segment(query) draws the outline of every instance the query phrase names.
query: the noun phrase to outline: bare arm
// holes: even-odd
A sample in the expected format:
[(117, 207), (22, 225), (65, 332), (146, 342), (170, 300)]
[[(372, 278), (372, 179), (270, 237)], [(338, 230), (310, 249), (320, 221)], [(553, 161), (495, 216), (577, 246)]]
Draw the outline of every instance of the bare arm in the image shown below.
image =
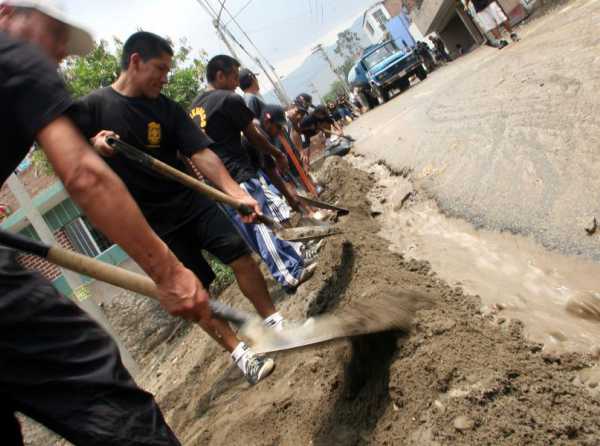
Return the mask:
[(95, 225), (110, 239), (121, 246), (148, 274), (157, 284), (161, 293), (161, 303), (172, 314), (195, 320), (207, 320), (211, 317), (208, 305), (208, 295), (194, 275), (181, 264), (165, 244), (152, 230), (123, 183), (117, 176), (94, 152), (70, 120), (65, 117), (60, 117), (49, 124), (38, 133), (36, 138), (43, 148), (56, 173), (69, 193)]
[(267, 139), (257, 128), (252, 121), (243, 131), (244, 135), (252, 145), (254, 147), (268, 155), (271, 155), (275, 160), (278, 168), (284, 173), (289, 171), (289, 167), (287, 157), (272, 144)]
[[(232, 178), (219, 157), (211, 150), (207, 148), (195, 153), (191, 158), (195, 166), (199, 169), (203, 176), (216, 185), (219, 189), (250, 207), (258, 214), (261, 213), (258, 203)], [(254, 222), (256, 215), (243, 218), (246, 223)]]

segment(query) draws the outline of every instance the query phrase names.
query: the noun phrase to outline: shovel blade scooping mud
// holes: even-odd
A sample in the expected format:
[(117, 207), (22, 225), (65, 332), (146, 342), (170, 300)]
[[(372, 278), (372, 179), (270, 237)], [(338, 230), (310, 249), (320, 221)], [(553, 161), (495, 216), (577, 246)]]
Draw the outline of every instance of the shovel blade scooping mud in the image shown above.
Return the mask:
[(348, 209), (340, 207), (318, 200), (308, 197), (302, 194), (298, 193), (298, 198), (308, 205), (316, 208), (334, 211), (341, 215), (346, 215), (350, 212)]
[[(262, 320), (257, 320), (248, 314), (237, 310), (217, 301), (210, 300), (209, 304), (214, 315), (235, 325), (241, 327), (239, 333), (257, 352), (264, 353), (275, 351), (295, 349), (341, 338), (386, 331), (409, 331), (414, 314), (417, 310), (431, 305), (429, 298), (418, 293), (401, 291), (356, 304), (349, 305), (333, 314), (313, 317), (303, 324), (284, 328), (280, 331), (265, 327)], [(158, 288), (150, 278), (132, 272), (57, 246), (53, 246), (15, 234), (0, 229), (0, 244), (44, 258), (57, 265), (133, 292), (154, 298), (159, 298)]]
[(380, 332), (391, 331), (409, 332), (415, 312), (432, 304), (428, 297), (418, 293), (408, 292), (392, 294), (363, 303), (349, 305), (333, 314), (318, 316), (309, 319), (304, 323), (285, 328), (281, 331), (265, 328), (261, 321), (250, 322), (244, 325), (239, 333), (252, 347), (258, 353), (266, 353), (300, 348), (338, 339)]
[(342, 234), (342, 231), (338, 228), (328, 225), (324, 226), (309, 226), (284, 229), (276, 231), (276, 234), (281, 238), (290, 241), (305, 241), (329, 237), (332, 236)]

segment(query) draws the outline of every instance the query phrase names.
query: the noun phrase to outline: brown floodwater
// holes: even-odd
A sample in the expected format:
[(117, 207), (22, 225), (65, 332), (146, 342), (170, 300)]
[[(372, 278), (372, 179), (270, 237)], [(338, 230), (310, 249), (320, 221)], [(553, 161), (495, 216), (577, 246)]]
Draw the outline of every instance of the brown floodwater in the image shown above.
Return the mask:
[(363, 160), (355, 159), (355, 164), (374, 173), (377, 185), (371, 193), (371, 200), (382, 228), (382, 235), (390, 241), (390, 249), (411, 258), (428, 261), (438, 276), (452, 285), (461, 286), (466, 292), (480, 296), (485, 310), (497, 313), (497, 318), (518, 319), (524, 323), (526, 335), (533, 341), (543, 343), (545, 350), (563, 352), (568, 351), (591, 352), (600, 346), (600, 264), (578, 257), (571, 257), (546, 249), (531, 239), (506, 232), (499, 232), (476, 229), (468, 222), (443, 215), (432, 200), (405, 199), (413, 189), (411, 182), (401, 177), (391, 176), (385, 166), (375, 165), (366, 166)]

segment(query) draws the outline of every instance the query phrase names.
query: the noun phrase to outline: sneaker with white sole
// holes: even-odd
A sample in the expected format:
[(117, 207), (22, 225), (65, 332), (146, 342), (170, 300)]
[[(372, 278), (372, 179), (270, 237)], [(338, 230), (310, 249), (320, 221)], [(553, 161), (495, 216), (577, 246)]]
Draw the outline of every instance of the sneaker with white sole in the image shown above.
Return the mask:
[(257, 383), (271, 374), (275, 367), (274, 361), (270, 358), (263, 356), (255, 355), (251, 355), (247, 360), (246, 365), (246, 369), (244, 374), (248, 382), (252, 385), (256, 385)]
[(318, 265), (315, 260), (314, 262), (306, 265), (300, 277), (296, 286), (287, 286), (283, 287), (284, 291), (288, 294), (294, 294), (299, 286), (309, 280), (313, 275)]

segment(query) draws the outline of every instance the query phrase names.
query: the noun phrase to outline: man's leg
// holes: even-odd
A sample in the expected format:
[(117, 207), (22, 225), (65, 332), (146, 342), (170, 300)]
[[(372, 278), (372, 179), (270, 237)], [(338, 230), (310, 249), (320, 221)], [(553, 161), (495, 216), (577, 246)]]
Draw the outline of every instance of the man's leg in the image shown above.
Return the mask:
[(242, 292), (253, 304), (259, 315), (264, 319), (268, 318), (277, 312), (271, 299), (264, 277), (256, 261), (252, 258), (250, 250), (226, 214), (216, 206), (207, 210), (198, 221), (195, 228), (197, 238), (201, 240), (202, 248), (217, 258), (223, 263), (231, 267), (239, 287)]
[[(275, 280), (287, 289), (295, 289), (304, 278), (304, 261), (300, 252), (294, 244), (278, 238), (271, 229), (262, 224), (244, 224), (236, 211), (229, 207), (223, 207), (250, 247), (259, 254), (269, 269)], [(272, 216), (267, 204), (259, 179), (252, 179), (240, 185), (259, 203), (263, 213), (271, 218)]]
[[(209, 207), (205, 212), (174, 232), (163, 237), (166, 243), (184, 265), (195, 273), (207, 290), (216, 276), (201, 252), (204, 248), (219, 258), (220, 251), (214, 247), (227, 251), (231, 257), (248, 255), (250, 251), (229, 220), (215, 204)], [(251, 384), (255, 384), (270, 374), (274, 367), (274, 362), (270, 359), (258, 356), (244, 343), (240, 340), (227, 322), (215, 318), (208, 324), (201, 324), (202, 329), (231, 354), (232, 360), (241, 370)], [(221, 256), (224, 264), (230, 263), (227, 257)], [(270, 298), (267, 293), (266, 297), (270, 303)]]
[(257, 312), (263, 319), (267, 319), (277, 312), (271, 298), (263, 275), (258, 265), (251, 255), (247, 254), (229, 263), (235, 275), (238, 285), (243, 294), (251, 301)]
[(0, 394), (11, 410), (17, 410), (37, 420), (74, 444), (90, 446), (120, 445), (131, 446), (151, 445), (172, 446), (180, 444), (166, 423), (152, 395), (138, 388), (122, 363), (116, 345), (105, 331), (74, 303), (57, 293), (50, 283), (37, 274), (27, 272), (14, 263), (13, 253), (0, 248)]

